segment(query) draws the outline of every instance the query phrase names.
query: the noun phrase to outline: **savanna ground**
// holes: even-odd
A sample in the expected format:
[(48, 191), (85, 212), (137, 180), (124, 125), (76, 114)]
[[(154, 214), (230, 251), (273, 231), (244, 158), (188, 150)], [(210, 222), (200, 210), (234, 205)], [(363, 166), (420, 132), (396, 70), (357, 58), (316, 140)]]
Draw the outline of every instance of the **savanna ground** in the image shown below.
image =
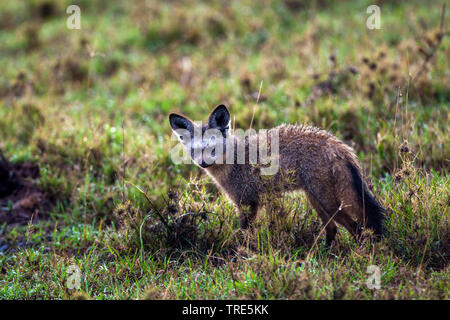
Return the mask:
[[(80, 298), (111, 299), (148, 298), (161, 299), (449, 299), (449, 166), (450, 42), (447, 30), (449, 24), (440, 1), (233, 1), (44, 1), (2, 1), (0, 11), (0, 299), (57, 299)], [(275, 200), (259, 214), (254, 232), (240, 231), (236, 210), (195, 165), (174, 165), (169, 154), (174, 145), (167, 117), (174, 110), (198, 120), (205, 119), (213, 106), (223, 102), (229, 105), (236, 128), (248, 128), (254, 112), (253, 128), (267, 128), (286, 122), (311, 124), (325, 128), (354, 147), (364, 167), (370, 187), (387, 210), (387, 237), (378, 243), (368, 235), (358, 244), (340, 227), (336, 244), (327, 251), (320, 221), (301, 193)], [(72, 3), (81, 7), (81, 30), (66, 29), (66, 7)], [(368, 30), (366, 8), (374, 2), (381, 7), (381, 30)], [(370, 289), (366, 284), (370, 264), (381, 269), (381, 290)], [(67, 286), (71, 264), (80, 267), (82, 288), (74, 291)]]

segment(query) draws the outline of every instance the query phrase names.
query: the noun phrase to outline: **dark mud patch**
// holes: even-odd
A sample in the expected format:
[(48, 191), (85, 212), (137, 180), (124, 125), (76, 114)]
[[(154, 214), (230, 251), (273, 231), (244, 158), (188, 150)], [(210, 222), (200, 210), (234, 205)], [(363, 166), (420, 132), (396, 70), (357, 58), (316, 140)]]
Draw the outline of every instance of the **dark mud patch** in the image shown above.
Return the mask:
[(5, 223), (10, 224), (26, 224), (30, 222), (34, 223), (45, 217), (52, 204), (46, 193), (38, 188), (35, 183), (35, 179), (39, 177), (39, 168), (37, 164), (26, 162), (13, 164), (7, 161), (0, 152), (0, 225)]
[(34, 84), (26, 73), (21, 71), (12, 82), (7, 84), (0, 87), (0, 98), (7, 99), (17, 99), (22, 97), (27, 94), (33, 94), (35, 85)]

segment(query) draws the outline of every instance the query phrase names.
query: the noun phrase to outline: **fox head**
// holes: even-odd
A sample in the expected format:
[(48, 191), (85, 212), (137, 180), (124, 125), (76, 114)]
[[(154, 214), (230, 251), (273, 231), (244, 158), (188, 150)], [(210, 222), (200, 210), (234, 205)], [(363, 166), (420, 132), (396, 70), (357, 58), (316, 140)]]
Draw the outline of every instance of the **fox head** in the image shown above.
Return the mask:
[(229, 132), (230, 121), (231, 119), (230, 114), (226, 106), (221, 104), (215, 107), (211, 113), (206, 124), (197, 123), (182, 115), (175, 113), (169, 114), (169, 121), (172, 129), (175, 133), (180, 141), (184, 146), (187, 153), (190, 155), (193, 162), (203, 168), (206, 168), (212, 165), (224, 163), (224, 159), (227, 139)]

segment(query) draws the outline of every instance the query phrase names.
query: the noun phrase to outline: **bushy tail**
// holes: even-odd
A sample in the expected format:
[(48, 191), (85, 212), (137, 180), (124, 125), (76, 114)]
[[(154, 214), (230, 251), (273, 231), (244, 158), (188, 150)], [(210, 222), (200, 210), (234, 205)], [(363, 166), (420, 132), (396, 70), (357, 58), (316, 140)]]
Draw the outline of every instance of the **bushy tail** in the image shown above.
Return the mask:
[(385, 231), (384, 226), (385, 214), (384, 216), (385, 210), (373, 196), (369, 191), (366, 184), (363, 181), (359, 170), (352, 163), (348, 163), (348, 167), (351, 173), (352, 179), (352, 185), (356, 192), (359, 201), (364, 214), (365, 226), (373, 230), (375, 235), (379, 237), (383, 236)]

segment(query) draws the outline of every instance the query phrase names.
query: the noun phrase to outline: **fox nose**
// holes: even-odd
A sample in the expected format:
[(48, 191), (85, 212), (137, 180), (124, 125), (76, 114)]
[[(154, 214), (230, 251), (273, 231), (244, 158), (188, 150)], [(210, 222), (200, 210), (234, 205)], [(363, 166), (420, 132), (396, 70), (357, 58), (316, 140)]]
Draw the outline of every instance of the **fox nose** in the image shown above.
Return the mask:
[(202, 168), (206, 168), (210, 166), (212, 164), (209, 164), (204, 161), (203, 160), (200, 164), (200, 165)]

